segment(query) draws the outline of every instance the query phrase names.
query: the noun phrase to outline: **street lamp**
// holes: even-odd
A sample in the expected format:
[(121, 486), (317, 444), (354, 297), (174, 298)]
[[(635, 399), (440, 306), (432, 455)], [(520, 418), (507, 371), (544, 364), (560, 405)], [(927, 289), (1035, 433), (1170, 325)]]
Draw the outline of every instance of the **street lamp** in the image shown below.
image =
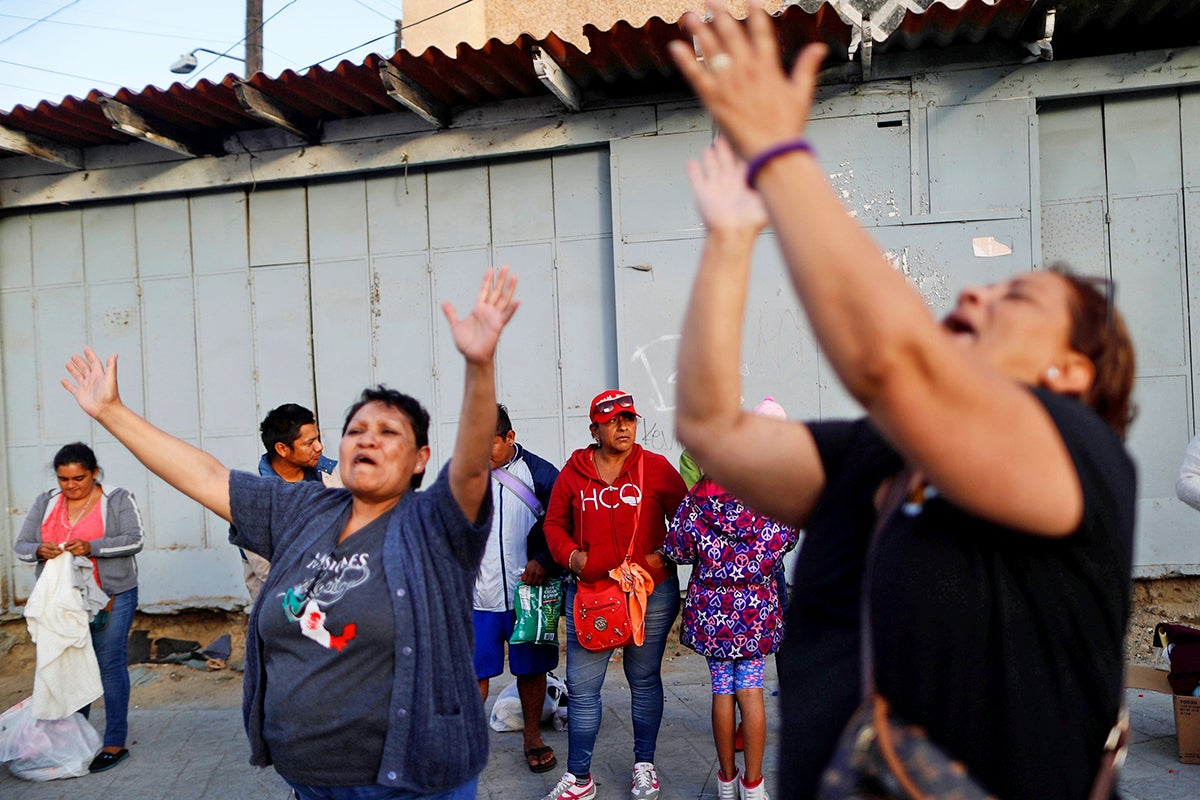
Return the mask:
[(169, 68), (172, 73), (181, 74), (189, 74), (197, 67), (198, 61), (195, 55), (198, 52), (206, 52), (217, 56), (231, 59), (243, 64), (243, 70), (246, 64), (242, 59), (202, 47), (194, 49), (190, 53), (182, 54)]

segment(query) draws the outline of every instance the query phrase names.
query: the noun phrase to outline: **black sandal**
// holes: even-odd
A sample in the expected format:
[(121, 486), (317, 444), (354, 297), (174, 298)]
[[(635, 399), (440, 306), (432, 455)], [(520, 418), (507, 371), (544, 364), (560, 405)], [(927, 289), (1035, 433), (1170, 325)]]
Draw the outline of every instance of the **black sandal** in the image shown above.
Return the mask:
[[(525, 755), (529, 769), (534, 773), (543, 773), (554, 769), (558, 763), (556, 757), (552, 748), (548, 746), (540, 746), (525, 751)], [(551, 756), (549, 760), (543, 762), (542, 759), (548, 752)]]

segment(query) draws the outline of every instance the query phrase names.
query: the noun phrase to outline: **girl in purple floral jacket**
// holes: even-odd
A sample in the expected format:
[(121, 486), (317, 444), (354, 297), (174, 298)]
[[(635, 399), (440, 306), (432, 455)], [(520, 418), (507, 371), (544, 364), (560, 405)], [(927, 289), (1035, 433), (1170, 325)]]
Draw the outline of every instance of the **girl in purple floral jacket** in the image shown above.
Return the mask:
[(705, 477), (695, 484), (676, 513), (665, 540), (664, 553), (675, 562), (694, 564), (683, 609), (681, 642), (707, 658), (712, 677), (713, 705), (713, 733), (720, 766), (718, 800), (737, 798), (735, 751), (735, 702), (742, 715), (745, 765), (742, 793), (745, 798), (766, 798), (761, 769), (766, 733), (763, 679), (764, 657), (776, 651), (784, 635), (784, 619), (775, 577), (783, 556), (797, 544), (798, 531), (752, 511), (717, 484)]

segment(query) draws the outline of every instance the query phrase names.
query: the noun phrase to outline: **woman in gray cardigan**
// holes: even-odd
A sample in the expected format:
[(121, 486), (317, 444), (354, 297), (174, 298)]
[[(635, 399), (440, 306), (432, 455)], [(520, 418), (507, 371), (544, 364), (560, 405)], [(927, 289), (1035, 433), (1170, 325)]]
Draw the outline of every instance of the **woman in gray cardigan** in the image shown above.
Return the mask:
[[(39, 495), (30, 509), (14, 547), (18, 560), (36, 564), (39, 577), (47, 560), (67, 553), (92, 559), (96, 581), (111, 600), (93, 619), (91, 637), (99, 666), (104, 699), (106, 723), (103, 748), (90, 765), (92, 773), (112, 768), (128, 756), (126, 745), (130, 682), (127, 667), (127, 643), (138, 601), (136, 553), (142, 549), (144, 537), (140, 514), (132, 494), (123, 488), (101, 486), (101, 472), (94, 452), (85, 444), (77, 442), (62, 447), (52, 460), (59, 487)], [(89, 706), (81, 710), (87, 716)]]
[(271, 560), (272, 571), (256, 602), (248, 624), (243, 712), (254, 765), (273, 764), (301, 800), (359, 798), (472, 800), (487, 757), (487, 728), (471, 658), (471, 588), (491, 525), (489, 455), (496, 425), (494, 357), (500, 333), (516, 309), (515, 282), (504, 269), (485, 274), (471, 314), (461, 320), (449, 304), (443, 304), (454, 343), (466, 362), (460, 419), (451, 457), (428, 489), (417, 492), (430, 458), (428, 413), (412, 398), (382, 387), (367, 390), (348, 413), (338, 450), (343, 489), (328, 489), (312, 482), (288, 483), (228, 469), (212, 456), (158, 429), (120, 402), (114, 355), (103, 363), (90, 348), (72, 358), (64, 384), (82, 408), (158, 476), (234, 525), (230, 540)]

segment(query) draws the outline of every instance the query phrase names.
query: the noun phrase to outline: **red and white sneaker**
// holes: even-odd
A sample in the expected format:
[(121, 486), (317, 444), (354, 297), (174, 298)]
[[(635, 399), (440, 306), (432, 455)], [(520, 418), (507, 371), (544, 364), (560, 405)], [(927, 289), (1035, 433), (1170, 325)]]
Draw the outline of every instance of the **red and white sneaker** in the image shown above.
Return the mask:
[(739, 773), (736, 769), (733, 776), (726, 781), (722, 772), (719, 768), (717, 773), (718, 781), (718, 800), (739, 800)]
[(738, 781), (739, 792), (741, 800), (769, 800), (765, 786), (765, 778), (760, 776), (759, 780), (752, 786), (746, 785), (744, 778)]
[(570, 772), (565, 772), (554, 788), (541, 800), (592, 800), (596, 794), (596, 787), (593, 779), (588, 775), (585, 783), (579, 784), (579, 778)]
[(657, 800), (660, 793), (660, 786), (658, 773), (653, 763), (649, 762), (636, 762), (633, 768), (631, 786), (631, 800)]

